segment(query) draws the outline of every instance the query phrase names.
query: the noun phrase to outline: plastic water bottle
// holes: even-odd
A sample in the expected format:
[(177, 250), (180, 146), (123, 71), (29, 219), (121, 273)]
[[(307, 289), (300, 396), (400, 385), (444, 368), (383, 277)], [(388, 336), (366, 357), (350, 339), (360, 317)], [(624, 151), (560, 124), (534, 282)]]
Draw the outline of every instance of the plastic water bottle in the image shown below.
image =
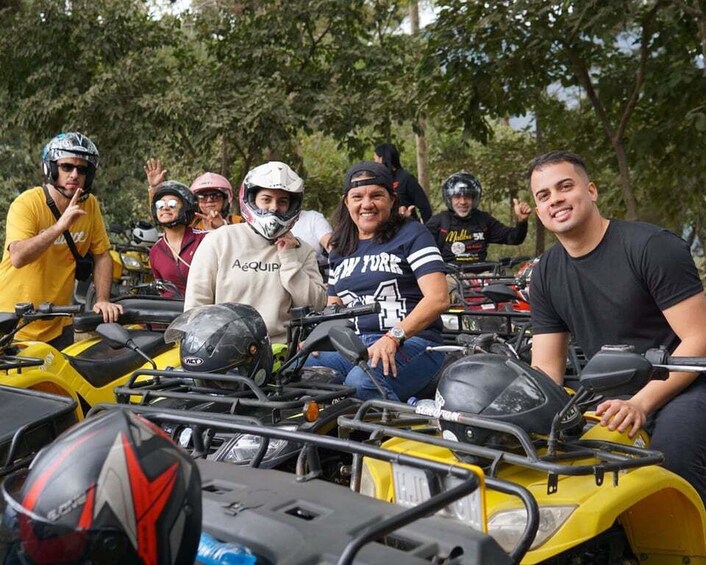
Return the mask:
[(203, 532), (201, 535), (197, 553), (196, 562), (197, 565), (255, 565), (259, 559), (246, 547), (238, 544), (227, 542), (222, 542), (207, 533)]

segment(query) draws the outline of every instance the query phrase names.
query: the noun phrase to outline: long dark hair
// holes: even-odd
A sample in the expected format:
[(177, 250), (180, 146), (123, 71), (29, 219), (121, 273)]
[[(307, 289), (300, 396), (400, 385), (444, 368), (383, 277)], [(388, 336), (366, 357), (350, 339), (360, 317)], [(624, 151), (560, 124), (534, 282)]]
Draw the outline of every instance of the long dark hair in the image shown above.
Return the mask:
[(383, 164), (392, 172), (401, 168), (399, 151), (395, 145), (388, 143), (384, 143), (375, 147), (375, 154), (382, 159)]
[[(359, 243), (359, 237), (358, 228), (352, 219), (345, 203), (346, 194), (344, 195), (333, 214), (334, 228), (331, 239), (331, 249), (341, 256), (348, 256), (355, 252)], [(399, 200), (396, 194), (392, 194), (392, 207), (390, 216), (374, 235), (373, 239), (375, 243), (384, 243), (390, 241), (408, 220), (399, 214)], [(353, 180), (363, 180), (365, 171), (356, 176)]]

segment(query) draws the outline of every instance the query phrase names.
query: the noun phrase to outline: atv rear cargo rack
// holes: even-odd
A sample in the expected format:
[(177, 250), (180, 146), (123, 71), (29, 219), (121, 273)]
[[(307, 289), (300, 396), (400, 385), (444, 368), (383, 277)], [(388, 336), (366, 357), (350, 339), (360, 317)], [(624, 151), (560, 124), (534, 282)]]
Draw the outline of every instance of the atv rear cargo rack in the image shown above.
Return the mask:
[(5, 386), (0, 386), (0, 477), (4, 477), (11, 472), (27, 465), (41, 448), (50, 443), (61, 433), (76, 422), (76, 402), (71, 398), (39, 391)]
[[(525, 487), (490, 478), (485, 480), (485, 486), (519, 498), (526, 509), (528, 518), (522, 534), (511, 554), (505, 553), (491, 537), (464, 524), (431, 515), (485, 487), (477, 471), (382, 449), (374, 446), (338, 438), (253, 424), (250, 419), (228, 414), (208, 414), (138, 405), (99, 405), (93, 411), (119, 409), (132, 411), (161, 426), (172, 424), (212, 429), (221, 433), (258, 435), (263, 438), (262, 447), (272, 440), (282, 440), (305, 445), (295, 474), (268, 469), (253, 469), (220, 462), (198, 460), (202, 478), (203, 510), (203, 529), (220, 540), (244, 545), (269, 562), (338, 564), (367, 563), (426, 564), (450, 559), (459, 564), (518, 563), (530, 546), (539, 526), (539, 510), (536, 501)], [(445, 477), (454, 477), (457, 483), (453, 488), (439, 492), (411, 509), (366, 497), (343, 486), (319, 480), (309, 471), (318, 465), (318, 449), (334, 450), (401, 464)]]
[[(620, 471), (651, 465), (657, 465), (663, 462), (663, 455), (657, 451), (600, 440), (558, 440), (553, 456), (539, 452), (548, 445), (545, 440), (533, 440), (520, 426), (475, 415), (421, 408), (391, 401), (370, 400), (363, 403), (354, 416), (343, 415), (339, 417), (339, 436), (346, 438), (351, 430), (369, 433), (376, 443), (382, 443), (387, 438), (399, 438), (430, 444), (448, 449), (462, 457), (467, 456), (477, 460), (490, 461), (490, 465), (486, 472), (491, 477), (495, 476), (498, 464), (507, 463), (547, 473), (547, 491), (550, 495), (558, 490), (558, 476), (594, 475), (596, 483), (600, 487), (606, 474), (613, 474), (613, 484), (617, 486)], [(371, 422), (369, 413), (372, 409), (385, 410), (387, 414), (396, 413), (401, 415), (410, 414), (429, 417), (430, 422), (439, 418), (487, 430), (505, 433), (517, 440), (521, 453), (497, 448), (449, 440), (386, 424)], [(361, 458), (354, 457), (351, 487), (358, 489), (362, 463)]]

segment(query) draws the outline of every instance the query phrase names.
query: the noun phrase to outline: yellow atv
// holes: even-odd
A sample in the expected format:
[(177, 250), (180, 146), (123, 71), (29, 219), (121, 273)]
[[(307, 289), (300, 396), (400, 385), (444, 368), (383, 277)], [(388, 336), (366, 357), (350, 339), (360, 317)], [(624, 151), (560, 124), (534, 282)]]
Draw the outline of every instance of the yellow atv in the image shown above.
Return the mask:
[[(90, 408), (98, 403), (115, 402), (114, 388), (127, 382), (133, 371), (139, 368), (162, 368), (179, 366), (178, 348), (163, 341), (164, 327), (182, 312), (184, 302), (145, 298), (128, 298), (118, 301), (125, 309), (118, 322), (129, 325), (129, 334), (132, 341), (127, 347), (121, 347), (102, 336), (102, 315), (90, 313), (74, 317), (74, 326), (77, 331), (98, 331), (98, 336), (82, 340), (61, 351), (45, 343), (36, 341), (15, 342), (12, 337), (22, 327), (36, 320), (77, 314), (82, 306), (55, 306), (45, 303), (35, 309), (31, 304), (18, 305), (15, 313), (0, 313), (0, 385), (47, 392), (69, 397), (77, 402), (76, 415), (80, 420)], [(145, 358), (136, 349), (146, 353), (153, 361)]]
[[(547, 376), (518, 360), (495, 354), (469, 355), (447, 367), (433, 403), (413, 406), (383, 401), (367, 401), (355, 417), (339, 418), (339, 431), (345, 437), (353, 431), (370, 433), (371, 442), (396, 453), (444, 461), (452, 468), (467, 462), (480, 465), (488, 476), (524, 486), (536, 498), (540, 509), (540, 526), (522, 563), (706, 563), (706, 513), (701, 498), (689, 483), (661, 466), (662, 454), (646, 448), (650, 438), (642, 430), (635, 438), (603, 428), (587, 409), (597, 393), (614, 396), (638, 391), (650, 378), (664, 378), (670, 365), (680, 360), (670, 358), (661, 350), (653, 350), (642, 356), (622, 348), (599, 352), (584, 369), (577, 393), (571, 398)], [(414, 472), (402, 463), (359, 458), (353, 465), (351, 488), (376, 498), (403, 505), (412, 498), (421, 501), (446, 486)], [(487, 492), (488, 531), (506, 550), (516, 543), (526, 523), (526, 512), (516, 501), (498, 492)], [(368, 413), (386, 408), (382, 421), (370, 423)], [(403, 423), (416, 416), (422, 419), (413, 427)]]

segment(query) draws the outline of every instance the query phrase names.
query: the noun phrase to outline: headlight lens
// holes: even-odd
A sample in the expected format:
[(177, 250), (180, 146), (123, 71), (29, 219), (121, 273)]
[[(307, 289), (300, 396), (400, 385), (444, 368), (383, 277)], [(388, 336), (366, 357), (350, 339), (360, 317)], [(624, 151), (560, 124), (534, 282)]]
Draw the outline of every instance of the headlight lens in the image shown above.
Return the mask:
[[(506, 551), (511, 551), (516, 545), (526, 525), (527, 517), (525, 508), (516, 509), (498, 512), (491, 517), (488, 523), (488, 532), (499, 544)], [(556, 533), (559, 528), (564, 524), (576, 508), (573, 504), (572, 506), (540, 506), (540, 516), (538, 532), (529, 550), (535, 550)]]
[(124, 265), (126, 269), (131, 270), (139, 270), (143, 267), (140, 261), (135, 258), (125, 254), (121, 254), (121, 258)]
[[(257, 453), (263, 440), (260, 435), (243, 434), (235, 437), (222, 452), (218, 460), (234, 463), (242, 463), (251, 461)], [(266, 460), (273, 458), (283, 451), (289, 442), (281, 439), (270, 439), (264, 458)], [(294, 431), (298, 428), (293, 426), (283, 426), (279, 429)]]
[[(430, 498), (437, 493), (448, 491), (461, 483), (460, 479), (451, 476), (439, 477), (431, 472), (394, 463), (392, 465), (395, 502), (400, 505), (408, 507), (414, 507)], [(480, 487), (470, 494), (454, 502), (437, 513), (438, 515), (458, 520), (479, 531), (485, 531), (485, 516), (483, 490), (486, 487)]]

